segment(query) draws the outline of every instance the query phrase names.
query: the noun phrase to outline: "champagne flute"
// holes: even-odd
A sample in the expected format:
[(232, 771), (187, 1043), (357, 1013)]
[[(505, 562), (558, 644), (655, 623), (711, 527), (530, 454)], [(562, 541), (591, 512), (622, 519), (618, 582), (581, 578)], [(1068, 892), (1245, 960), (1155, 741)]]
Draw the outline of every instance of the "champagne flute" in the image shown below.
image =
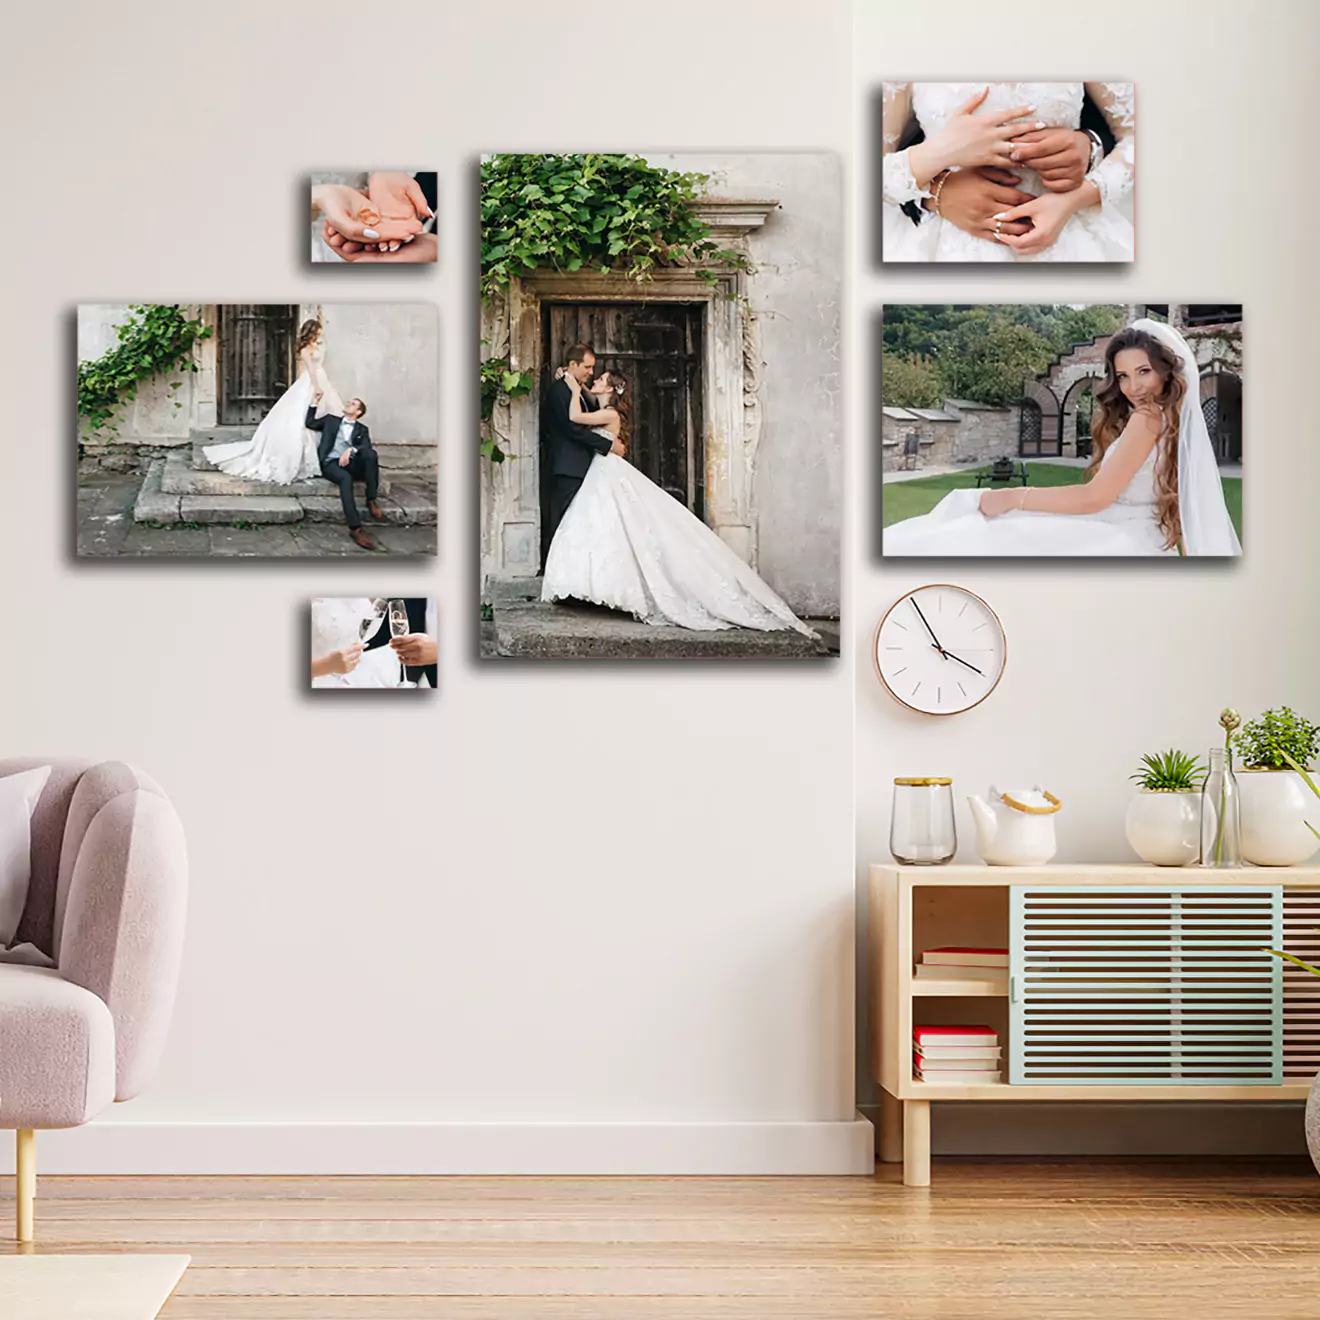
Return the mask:
[(371, 612), (359, 622), (359, 640), (364, 644), (378, 632), (385, 617), (385, 607), (386, 603), (384, 598), (374, 598), (371, 602)]
[[(407, 612), (406, 603), (403, 599), (390, 599), (388, 605), (388, 612), (391, 637), (406, 636), (411, 630)], [(397, 686), (403, 688), (414, 688), (416, 684), (406, 679), (406, 668), (400, 659), (400, 679)]]

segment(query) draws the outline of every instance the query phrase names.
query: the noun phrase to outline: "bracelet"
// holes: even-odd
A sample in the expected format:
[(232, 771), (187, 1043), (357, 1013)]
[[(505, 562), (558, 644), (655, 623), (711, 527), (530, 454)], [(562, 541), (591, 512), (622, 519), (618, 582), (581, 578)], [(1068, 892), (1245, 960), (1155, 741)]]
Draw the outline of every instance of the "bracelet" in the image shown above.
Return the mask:
[(1093, 172), (1103, 158), (1104, 154), (1103, 144), (1098, 134), (1092, 129), (1083, 130), (1092, 142), (1086, 172), (1087, 176)]
[(945, 169), (938, 174), (932, 182), (936, 185), (930, 193), (935, 213), (942, 218), (939, 207), (941, 191), (951, 173), (951, 169)]
[(1018, 506), (1019, 511), (1025, 510), (1025, 499), (1028, 492), (1024, 486)]

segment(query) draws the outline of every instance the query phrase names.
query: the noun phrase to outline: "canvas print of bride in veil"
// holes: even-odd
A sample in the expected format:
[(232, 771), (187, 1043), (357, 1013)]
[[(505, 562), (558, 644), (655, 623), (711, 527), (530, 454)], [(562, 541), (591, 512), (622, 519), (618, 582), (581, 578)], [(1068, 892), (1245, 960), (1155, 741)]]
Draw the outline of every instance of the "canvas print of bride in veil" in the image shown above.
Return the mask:
[(886, 306), (881, 332), (882, 554), (886, 557), (1236, 557), (1242, 553), (1242, 307), (1236, 304)]
[(493, 155), (481, 161), (482, 656), (503, 659), (824, 659), (838, 654), (841, 453), (839, 163), (831, 153)]
[(885, 82), (880, 97), (881, 176), (880, 247), (884, 262), (1075, 262), (1132, 262), (1135, 258), (1134, 227), (1136, 107), (1131, 82)]

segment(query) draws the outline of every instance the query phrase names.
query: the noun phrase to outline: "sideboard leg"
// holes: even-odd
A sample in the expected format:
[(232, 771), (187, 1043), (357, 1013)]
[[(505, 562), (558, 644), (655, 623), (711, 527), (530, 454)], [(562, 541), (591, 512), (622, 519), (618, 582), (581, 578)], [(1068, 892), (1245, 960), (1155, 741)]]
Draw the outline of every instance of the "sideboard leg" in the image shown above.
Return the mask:
[(902, 1106), (904, 1185), (918, 1187), (930, 1186), (930, 1102), (926, 1100), (904, 1100)]
[(901, 1163), (903, 1159), (903, 1103), (881, 1087), (879, 1146), (879, 1160), (884, 1163)]

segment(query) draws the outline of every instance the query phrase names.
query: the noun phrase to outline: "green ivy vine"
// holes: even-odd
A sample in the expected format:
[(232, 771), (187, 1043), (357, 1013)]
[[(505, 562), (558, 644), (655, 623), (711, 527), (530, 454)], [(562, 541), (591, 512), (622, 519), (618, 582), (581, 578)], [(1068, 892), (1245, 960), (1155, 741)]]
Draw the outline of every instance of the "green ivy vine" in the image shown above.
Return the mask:
[[(214, 333), (211, 327), (187, 318), (178, 305), (130, 305), (125, 322), (116, 327), (117, 344), (96, 360), (78, 363), (78, 415), (92, 431), (108, 427), (120, 408), (135, 398), (142, 380), (177, 370), (198, 371), (190, 356), (194, 345)], [(178, 389), (178, 381), (170, 389)]]
[[(534, 374), (527, 371), (512, 371), (507, 357), (487, 357), (481, 364), (481, 420), (483, 424), (489, 423), (496, 404), (528, 394), (534, 386)], [(499, 447), (493, 435), (487, 434), (481, 439), (480, 453), (494, 462), (503, 462), (507, 456)]]
[(747, 258), (712, 241), (710, 228), (692, 210), (710, 176), (652, 166), (641, 156), (618, 154), (494, 154), (481, 163), (482, 297), (506, 287), (511, 279), (545, 267), (571, 272), (587, 267), (644, 281), (656, 267), (682, 263), (694, 266), (700, 279), (715, 284), (720, 269), (747, 269)]

